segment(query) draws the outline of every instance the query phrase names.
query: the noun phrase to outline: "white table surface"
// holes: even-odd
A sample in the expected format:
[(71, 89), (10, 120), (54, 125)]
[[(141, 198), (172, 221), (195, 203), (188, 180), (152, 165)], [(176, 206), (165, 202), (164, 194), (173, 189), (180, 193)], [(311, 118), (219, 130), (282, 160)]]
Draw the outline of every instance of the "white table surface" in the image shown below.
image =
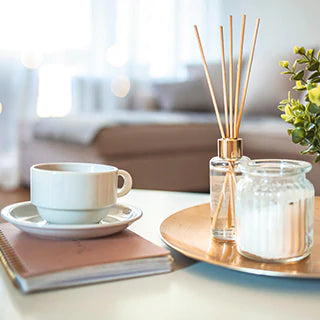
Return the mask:
[[(1, 266), (0, 269), (0, 320), (31, 319), (139, 319), (211, 319), (291, 319), (320, 319), (320, 280), (285, 279), (251, 275), (229, 270), (200, 262), (196, 262), (174, 253), (177, 264), (186, 266), (171, 273), (146, 277), (78, 287), (25, 295), (12, 286)], [(129, 195), (125, 196), (121, 202), (131, 204), (141, 208), (144, 213), (144, 217), (129, 228), (159, 245), (163, 245), (159, 236), (159, 227), (164, 218), (181, 209), (209, 201), (209, 196), (205, 194), (184, 193), (156, 191), (133, 190)]]

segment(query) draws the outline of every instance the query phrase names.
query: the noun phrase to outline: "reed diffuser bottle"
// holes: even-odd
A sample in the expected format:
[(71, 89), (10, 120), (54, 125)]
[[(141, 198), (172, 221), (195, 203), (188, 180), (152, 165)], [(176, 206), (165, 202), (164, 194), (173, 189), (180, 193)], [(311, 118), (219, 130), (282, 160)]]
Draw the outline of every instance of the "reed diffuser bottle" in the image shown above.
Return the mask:
[(239, 136), (239, 131), (245, 103), (257, 37), (260, 22), (260, 18), (257, 18), (249, 60), (247, 72), (241, 99), (240, 98), (240, 84), (242, 64), (242, 58), (244, 38), (246, 15), (242, 15), (242, 20), (239, 55), (238, 59), (236, 79), (235, 96), (233, 90), (233, 23), (232, 16), (229, 16), (229, 86), (227, 83), (227, 74), (225, 58), (225, 52), (223, 26), (220, 26), (221, 60), (222, 80), (223, 87), (224, 113), (225, 120), (223, 125), (207, 63), (205, 57), (197, 26), (194, 26), (204, 69), (218, 124), (222, 139), (218, 139), (218, 156), (211, 159), (209, 164), (210, 176), (211, 231), (214, 238), (225, 241), (231, 241), (235, 240), (235, 210), (234, 195), (237, 178), (241, 173), (239, 169), (239, 164), (250, 159), (242, 155), (242, 140)]
[(211, 227), (213, 237), (219, 240), (230, 241), (235, 240), (235, 212), (234, 195), (237, 179), (241, 173), (239, 169), (239, 165), (250, 158), (243, 156), (242, 138), (225, 138), (223, 139), (218, 139), (218, 156), (212, 158), (209, 163), (210, 177), (210, 205)]

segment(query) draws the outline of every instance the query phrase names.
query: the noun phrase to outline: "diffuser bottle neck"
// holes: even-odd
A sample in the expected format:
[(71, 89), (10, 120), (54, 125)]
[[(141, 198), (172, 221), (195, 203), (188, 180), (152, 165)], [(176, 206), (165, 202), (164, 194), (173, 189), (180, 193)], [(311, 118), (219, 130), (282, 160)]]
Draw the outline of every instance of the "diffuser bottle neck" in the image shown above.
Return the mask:
[(220, 138), (222, 139), (218, 139), (218, 156), (223, 159), (230, 161), (234, 161), (240, 159), (243, 155), (243, 148), (242, 139), (240, 138)]

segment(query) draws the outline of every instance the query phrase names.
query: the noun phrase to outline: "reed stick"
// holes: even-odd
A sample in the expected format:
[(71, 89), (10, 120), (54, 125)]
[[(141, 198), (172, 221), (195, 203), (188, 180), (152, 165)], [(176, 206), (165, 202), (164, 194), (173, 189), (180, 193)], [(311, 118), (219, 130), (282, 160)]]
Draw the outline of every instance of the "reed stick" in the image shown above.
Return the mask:
[(195, 25), (194, 27), (200, 51), (204, 69), (205, 72), (208, 85), (214, 107), (220, 131), (222, 138), (225, 138), (224, 128), (223, 127), (218, 107), (212, 83), (207, 64), (203, 50), (198, 30), (197, 26)]
[(237, 129), (238, 109), (239, 101), (240, 85), (241, 73), (242, 61), (243, 49), (244, 37), (246, 20), (246, 16), (245, 13), (242, 17), (242, 23), (240, 39), (240, 46), (238, 60), (237, 69), (236, 88), (235, 96), (234, 113), (234, 130), (233, 128), (234, 133), (234, 137), (237, 138), (237, 133), (236, 127)]
[(230, 110), (229, 114), (230, 126), (229, 124), (230, 130), (230, 137), (234, 139), (233, 112), (233, 26), (232, 15), (230, 15), (229, 18), (229, 106)]
[(236, 175), (234, 169), (234, 165), (229, 162), (229, 168), (232, 178), (232, 179), (235, 185), (237, 183), (236, 179)]
[(219, 258), (219, 261), (229, 262), (233, 262), (233, 257), (236, 250), (235, 246), (232, 243), (228, 242), (222, 242), (211, 238), (208, 244), (208, 246), (206, 252), (207, 256), (217, 258)]
[(242, 98), (239, 115), (238, 120), (237, 118), (236, 136), (238, 136), (240, 126), (243, 112), (245, 102), (248, 86), (251, 70), (253, 59), (255, 48), (258, 31), (259, 30), (260, 18), (257, 18), (256, 23), (253, 41), (251, 50), (250, 54), (249, 63), (248, 67), (247, 72), (244, 89), (243, 90)]
[[(230, 228), (233, 226), (235, 220), (235, 216), (234, 199), (234, 188), (235, 184), (233, 183), (232, 174), (233, 176), (232, 171), (229, 175), (229, 180), (230, 198), (230, 210), (228, 210), (228, 228)], [(234, 170), (233, 168), (233, 172), (234, 174)]]
[(225, 58), (224, 41), (223, 28), (224, 27), (220, 26), (220, 33), (221, 53), (221, 63), (222, 71), (223, 87), (224, 107), (225, 118), (226, 136), (228, 138), (230, 137), (229, 128), (229, 123), (228, 106), (227, 87), (226, 73), (225, 62)]

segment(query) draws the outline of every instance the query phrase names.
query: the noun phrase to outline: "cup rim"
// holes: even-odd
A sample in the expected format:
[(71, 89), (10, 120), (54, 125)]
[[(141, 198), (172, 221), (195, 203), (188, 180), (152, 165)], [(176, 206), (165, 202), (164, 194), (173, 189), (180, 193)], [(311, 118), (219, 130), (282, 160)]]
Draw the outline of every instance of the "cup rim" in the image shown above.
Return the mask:
[[(46, 163), (39, 163), (31, 166), (30, 170), (33, 172), (42, 172), (59, 174), (64, 175), (85, 174), (96, 175), (118, 171), (118, 168), (114, 166), (103, 164), (92, 163), (80, 162), (50, 162)], [(94, 171), (80, 171), (75, 170), (71, 171), (65, 170), (59, 170), (51, 169), (47, 168), (50, 166), (54, 167), (54, 166), (58, 167), (59, 166), (73, 166), (84, 167), (88, 167), (93, 166), (106, 169), (108, 170)]]

